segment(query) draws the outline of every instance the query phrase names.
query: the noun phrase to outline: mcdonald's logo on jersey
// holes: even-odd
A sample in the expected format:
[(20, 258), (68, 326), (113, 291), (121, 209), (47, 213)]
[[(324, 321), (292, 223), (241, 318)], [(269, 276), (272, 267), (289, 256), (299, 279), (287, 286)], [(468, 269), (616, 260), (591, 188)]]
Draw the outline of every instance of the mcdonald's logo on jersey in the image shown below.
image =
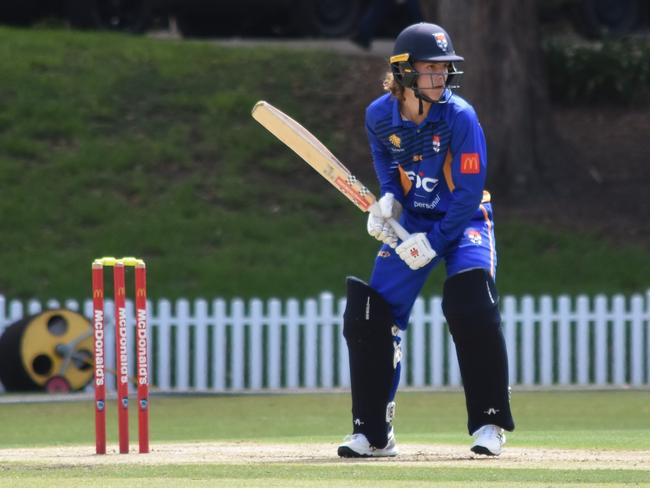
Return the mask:
[(461, 174), (480, 174), (480, 159), (478, 153), (461, 153)]

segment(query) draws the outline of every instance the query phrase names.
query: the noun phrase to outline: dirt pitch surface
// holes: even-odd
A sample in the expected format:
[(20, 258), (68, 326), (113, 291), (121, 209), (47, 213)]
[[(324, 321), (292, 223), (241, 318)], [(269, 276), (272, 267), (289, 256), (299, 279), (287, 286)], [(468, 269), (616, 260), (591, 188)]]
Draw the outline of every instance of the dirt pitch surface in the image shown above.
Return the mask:
[(134, 446), (130, 455), (121, 455), (111, 448), (106, 456), (94, 455), (94, 446), (83, 446), (36, 448), (0, 449), (0, 464), (17, 463), (32, 465), (81, 466), (114, 465), (217, 464), (295, 463), (306, 464), (341, 464), (366, 463), (390, 465), (403, 465), (437, 467), (471, 467), (482, 468), (495, 466), (515, 468), (592, 469), (627, 469), (650, 470), (650, 450), (620, 451), (569, 449), (550, 449), (506, 447), (503, 454), (497, 458), (473, 455), (466, 446), (411, 444), (400, 444), (400, 455), (394, 458), (372, 459), (341, 459), (336, 456), (336, 446), (331, 444), (276, 444), (245, 442), (220, 442), (210, 443), (155, 444), (150, 454), (138, 455)]

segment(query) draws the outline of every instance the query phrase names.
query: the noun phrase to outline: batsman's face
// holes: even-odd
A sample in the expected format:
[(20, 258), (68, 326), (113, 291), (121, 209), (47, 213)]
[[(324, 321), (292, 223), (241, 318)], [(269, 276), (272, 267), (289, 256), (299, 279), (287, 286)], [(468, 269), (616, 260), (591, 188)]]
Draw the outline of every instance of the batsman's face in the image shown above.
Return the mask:
[(419, 74), (417, 84), (422, 93), (434, 100), (438, 100), (444, 91), (448, 75), (448, 63), (415, 62), (414, 67)]

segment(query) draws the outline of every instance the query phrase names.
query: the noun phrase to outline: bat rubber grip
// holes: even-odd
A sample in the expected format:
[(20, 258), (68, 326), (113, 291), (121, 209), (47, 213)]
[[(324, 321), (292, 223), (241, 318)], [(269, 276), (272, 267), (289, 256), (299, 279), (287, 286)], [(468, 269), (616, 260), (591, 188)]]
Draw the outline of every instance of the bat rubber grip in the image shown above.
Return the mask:
[(398, 222), (394, 219), (390, 217), (387, 221), (395, 231), (398, 236), (402, 241), (406, 241), (410, 236), (410, 233)]

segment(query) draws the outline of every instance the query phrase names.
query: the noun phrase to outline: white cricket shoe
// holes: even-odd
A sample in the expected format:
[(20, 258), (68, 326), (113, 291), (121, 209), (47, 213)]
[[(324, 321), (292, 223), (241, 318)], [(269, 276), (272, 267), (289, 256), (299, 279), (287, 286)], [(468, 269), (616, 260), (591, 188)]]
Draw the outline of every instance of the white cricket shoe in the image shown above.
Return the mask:
[(488, 424), (483, 426), (473, 433), (474, 438), (474, 442), (471, 447), (471, 451), (477, 454), (481, 454), (491, 456), (496, 456), (501, 455), (502, 447), (506, 442), (505, 430), (500, 427), (492, 424)]
[(353, 434), (346, 436), (343, 442), (338, 448), (338, 456), (347, 458), (370, 457), (392, 457), (398, 455), (393, 429), (391, 428), (388, 434), (388, 444), (383, 448), (377, 448), (371, 445), (364, 434)]

